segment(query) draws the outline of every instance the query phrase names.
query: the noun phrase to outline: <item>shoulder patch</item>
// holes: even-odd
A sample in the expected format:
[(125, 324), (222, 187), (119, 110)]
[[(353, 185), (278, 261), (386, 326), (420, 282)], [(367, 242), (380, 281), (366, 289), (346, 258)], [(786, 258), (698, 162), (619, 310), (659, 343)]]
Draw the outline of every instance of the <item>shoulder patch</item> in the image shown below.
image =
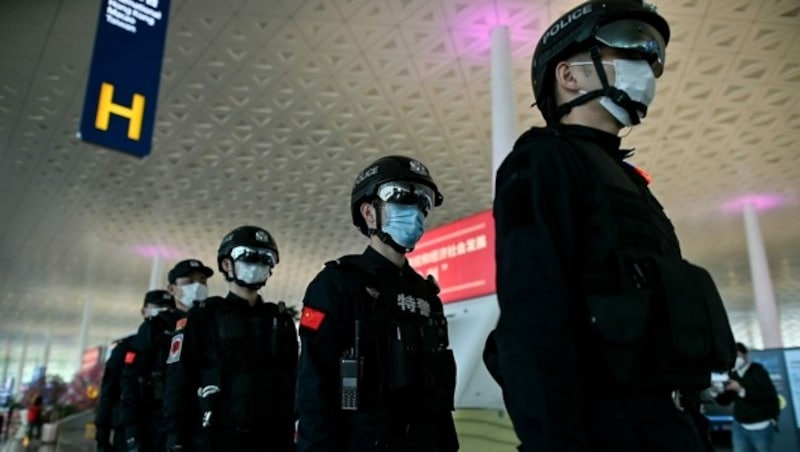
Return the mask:
[(129, 365), (134, 363), (135, 362), (136, 354), (134, 351), (127, 351), (124, 358), (124, 363)]
[(182, 318), (178, 320), (177, 321), (175, 327), (175, 331), (181, 331), (186, 325), (188, 321), (188, 319), (186, 318)]
[(166, 364), (171, 364), (180, 361), (181, 354), (182, 350), (183, 339), (184, 333), (179, 333), (173, 336), (170, 347), (170, 351), (167, 359)]
[(647, 185), (650, 185), (653, 179), (651, 175), (647, 171), (640, 167), (633, 165), (633, 169), (643, 178)]
[(325, 313), (319, 310), (307, 306), (303, 306), (300, 322), (300, 326), (307, 328), (313, 331), (317, 331), (320, 327), (326, 315)]

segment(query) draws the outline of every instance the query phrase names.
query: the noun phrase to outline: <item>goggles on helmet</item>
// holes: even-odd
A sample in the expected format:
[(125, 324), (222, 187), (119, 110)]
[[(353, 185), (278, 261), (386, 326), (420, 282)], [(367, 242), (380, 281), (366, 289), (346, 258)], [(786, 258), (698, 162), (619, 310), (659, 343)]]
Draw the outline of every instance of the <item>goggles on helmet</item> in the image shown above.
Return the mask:
[(236, 246), (230, 251), (230, 256), (233, 261), (239, 261), (249, 263), (253, 263), (264, 264), (274, 268), (277, 261), (277, 256), (272, 250), (263, 248), (254, 248), (243, 246)]
[(651, 66), (656, 77), (660, 77), (663, 72), (665, 61), (665, 44), (663, 36), (652, 26), (645, 22), (633, 19), (625, 19), (612, 22), (599, 27), (595, 35), (596, 40), (611, 48), (629, 50), (642, 54)]
[(384, 202), (393, 202), (403, 204), (417, 204), (425, 213), (435, 206), (436, 194), (433, 189), (425, 185), (411, 182), (391, 181), (380, 185), (377, 190), (377, 197)]

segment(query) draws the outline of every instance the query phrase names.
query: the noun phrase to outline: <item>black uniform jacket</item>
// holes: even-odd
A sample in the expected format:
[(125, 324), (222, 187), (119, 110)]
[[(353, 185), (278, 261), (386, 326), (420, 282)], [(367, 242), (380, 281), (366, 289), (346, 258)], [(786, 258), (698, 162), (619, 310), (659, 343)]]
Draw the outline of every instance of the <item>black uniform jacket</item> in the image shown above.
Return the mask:
[(112, 430), (120, 427), (120, 379), (125, 357), (128, 350), (128, 345), (134, 336), (133, 335), (124, 338), (117, 341), (109, 357), (106, 361), (100, 389), (99, 400), (96, 412), (95, 421), (98, 443), (107, 444)]
[[(547, 131), (534, 128), (522, 135), (497, 171), (495, 200), (493, 209), (496, 231), (497, 293), (501, 314), (495, 332), (498, 352), (497, 369), (503, 383), (506, 405), (523, 445), (538, 450), (584, 450), (588, 448), (583, 407), (588, 398), (611, 390), (596, 381), (593, 369), (584, 367), (587, 347), (576, 311), (582, 296), (580, 292), (580, 261), (593, 235), (604, 231), (586, 231), (586, 216), (596, 192), (586, 169), (573, 144), (561, 136), (572, 135), (595, 143), (615, 160), (639, 187), (646, 184), (635, 168), (622, 161), (630, 153), (619, 149), (620, 138), (585, 126), (549, 126)], [(663, 216), (662, 232), (674, 255), (680, 255), (677, 239), (668, 220)], [(652, 207), (662, 215), (660, 205), (651, 197)]]
[[(203, 413), (198, 396), (198, 389), (211, 383), (202, 380), (209, 375), (218, 375), (220, 392), (212, 396), (217, 398), (210, 428), (216, 431), (215, 442), (225, 437), (227, 431), (244, 431), (229, 425), (231, 404), (234, 400), (246, 403), (248, 394), (240, 393), (256, 389), (262, 392), (285, 394), (289, 404), (288, 410), (283, 408), (277, 419), (272, 406), (250, 407), (256, 411), (246, 420), (261, 427), (247, 429), (248, 433), (263, 438), (264, 447), (274, 450), (286, 450), (293, 440), (295, 418), (292, 406), (297, 357), (297, 333), (288, 313), (280, 313), (276, 303), (264, 302), (260, 297), (254, 306), (231, 292), (225, 298), (215, 297), (190, 310), (186, 319), (180, 320), (176, 327), (167, 361), (167, 373), (164, 406), (164, 424), (167, 446), (181, 445), (187, 447), (205, 444), (208, 431), (201, 426)], [(284, 369), (279, 369), (284, 375), (283, 387), (273, 387), (269, 381), (257, 381), (247, 385), (237, 384), (237, 377), (251, 371), (270, 370), (257, 368), (266, 362), (269, 349), (264, 342), (271, 340), (269, 331), (253, 331), (249, 328), (267, 328), (281, 315), (281, 324), (287, 328), (283, 352), (288, 355)], [(213, 317), (215, 310), (222, 310), (241, 319), (240, 325), (247, 325), (248, 331), (241, 332), (246, 343), (240, 343), (241, 350), (222, 350), (219, 327)], [(236, 364), (245, 368), (235, 369), (224, 365), (222, 354), (245, 352), (250, 357)], [(251, 400), (257, 400), (256, 394), (251, 394)], [(237, 396), (230, 393), (239, 391)]]
[(151, 429), (159, 423), (162, 413), (163, 386), (165, 377), (166, 363), (171, 337), (177, 321), (186, 316), (182, 312), (166, 311), (144, 321), (131, 341), (121, 376), (121, 390), (122, 422), (128, 428), (137, 427), (138, 441), (144, 440), (140, 435), (151, 435), (155, 432)]
[[(401, 270), (369, 246), (363, 254), (373, 277), (346, 265), (327, 265), (308, 286), (304, 299), (303, 319), (300, 324), (301, 353), (298, 371), (297, 404), (299, 419), (297, 451), (353, 451), (365, 447), (359, 436), (356, 416), (362, 421), (372, 419), (382, 428), (386, 426), (369, 412), (355, 412), (341, 410), (339, 361), (345, 350), (353, 346), (356, 307), (353, 302), (367, 293), (376, 293), (384, 287), (402, 288), (403, 293), (408, 293), (412, 300), (428, 299), (431, 312), (435, 309), (441, 312), (441, 301), (426, 289), (426, 281), (406, 263)], [(436, 429), (436, 448), (440, 451), (451, 451), (459, 449), (451, 412), (444, 409), (425, 422)], [(379, 398), (375, 385), (381, 384), (374, 382), (365, 384), (369, 387), (366, 397)], [(364, 366), (375, 375), (375, 362), (368, 363), (366, 357)], [(417, 419), (425, 419), (431, 413), (416, 413)]]

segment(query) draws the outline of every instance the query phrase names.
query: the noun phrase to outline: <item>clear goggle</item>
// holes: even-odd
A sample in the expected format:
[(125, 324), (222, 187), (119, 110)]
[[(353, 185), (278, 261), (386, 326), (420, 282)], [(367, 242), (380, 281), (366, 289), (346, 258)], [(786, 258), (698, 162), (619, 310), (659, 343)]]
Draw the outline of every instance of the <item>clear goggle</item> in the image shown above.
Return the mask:
[(660, 77), (663, 72), (665, 61), (665, 42), (663, 36), (652, 26), (640, 20), (626, 19), (609, 23), (599, 27), (595, 35), (596, 40), (609, 47), (617, 49), (629, 50), (643, 55), (650, 65), (656, 77)]
[(384, 202), (391, 202), (403, 204), (417, 204), (425, 213), (432, 208), (441, 204), (441, 200), (437, 197), (437, 193), (430, 187), (426, 185), (411, 182), (391, 181), (380, 185), (377, 190), (377, 197)]
[(268, 265), (273, 268), (277, 262), (277, 256), (275, 252), (269, 249), (263, 248), (254, 248), (243, 246), (236, 246), (230, 251), (230, 256), (233, 261), (239, 261), (249, 263), (255, 263)]

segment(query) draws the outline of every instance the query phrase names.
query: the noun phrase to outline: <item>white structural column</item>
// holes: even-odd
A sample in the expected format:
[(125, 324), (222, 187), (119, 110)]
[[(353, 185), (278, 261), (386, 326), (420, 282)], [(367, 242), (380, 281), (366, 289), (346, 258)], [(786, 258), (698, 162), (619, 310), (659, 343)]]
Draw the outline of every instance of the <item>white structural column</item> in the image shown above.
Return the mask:
[(17, 378), (15, 384), (15, 392), (19, 391), (23, 382), (25, 366), (26, 366), (28, 345), (28, 335), (23, 332), (22, 339), (22, 344), (19, 361), (19, 365), (17, 374)]
[(510, 43), (510, 34), (508, 26), (496, 26), (491, 33), (491, 87), (492, 109), (492, 153), (493, 157), (492, 184), (494, 193), (494, 181), (497, 169), (511, 150), (517, 137), (517, 129), (518, 125), (515, 106), (513, 73), (512, 69)]
[(160, 255), (156, 254), (153, 258), (151, 269), (150, 279), (149, 286), (149, 290), (164, 289), (164, 284), (162, 280), (163, 268), (163, 261)]
[(80, 369), (83, 358), (83, 353), (87, 346), (88, 336), (88, 332), (91, 320), (92, 310), (92, 300), (88, 297), (84, 299), (80, 329), (78, 338), (77, 351), (78, 357), (76, 370)]
[(743, 210), (752, 280), (754, 291), (756, 312), (765, 348), (779, 348), (783, 346), (777, 309), (761, 230), (756, 209), (752, 203), (744, 204)]
[(49, 370), (49, 366), (51, 350), (52, 342), (52, 333), (50, 325), (48, 323), (46, 332), (45, 337), (43, 349), (43, 356), (42, 360), (41, 365), (45, 367), (46, 374), (50, 373)]
[(9, 375), (8, 374), (11, 361), (12, 340), (12, 336), (8, 336), (6, 339), (6, 344), (4, 356), (4, 363), (3, 368), (2, 379), (0, 382), (0, 386), (4, 385)]

